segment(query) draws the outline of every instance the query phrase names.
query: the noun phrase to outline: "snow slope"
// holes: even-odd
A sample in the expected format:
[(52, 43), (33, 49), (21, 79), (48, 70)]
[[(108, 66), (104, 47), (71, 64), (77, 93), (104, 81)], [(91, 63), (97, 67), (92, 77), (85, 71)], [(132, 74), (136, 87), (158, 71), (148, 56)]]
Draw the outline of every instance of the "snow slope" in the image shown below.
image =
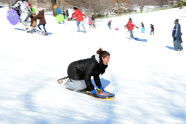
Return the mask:
[[(176, 52), (171, 49), (173, 45), (172, 42), (171, 33), (174, 23), (175, 18), (179, 18), (182, 26), (183, 38), (183, 43), (186, 38), (186, 31), (184, 27), (186, 27), (186, 11), (177, 9), (173, 9), (141, 14), (135, 14), (112, 18), (113, 22), (113, 27), (119, 27), (120, 31), (112, 30), (108, 30), (107, 23), (111, 18), (97, 20), (97, 29), (89, 29), (87, 34), (76, 32), (76, 26), (75, 22), (68, 22), (64, 25), (56, 24), (55, 19), (47, 14), (47, 30), (54, 34), (48, 37), (35, 34), (34, 35), (15, 30), (14, 28), (24, 28), (21, 24), (14, 26), (10, 25), (6, 19), (6, 14), (7, 8), (1, 8), (0, 11), (0, 103), (0, 124), (93, 124), (186, 124), (186, 56), (185, 51), (181, 52)], [(56, 80), (66, 75), (67, 65), (73, 61), (89, 57), (94, 54), (96, 50), (100, 47), (111, 52), (111, 61), (106, 72), (102, 77), (102, 81), (107, 90), (116, 94), (116, 98), (108, 101), (96, 99), (85, 95), (66, 90), (62, 85), (57, 84)], [(147, 33), (141, 34), (139, 30), (135, 30), (135, 35), (140, 38), (145, 38), (149, 42), (141, 42), (128, 39), (128, 32), (122, 27), (126, 24), (129, 17), (133, 18), (134, 22), (138, 25), (143, 21), (146, 26)], [(155, 25), (155, 36), (149, 36), (149, 26), (151, 23)], [(182, 45), (186, 48), (186, 44)]]

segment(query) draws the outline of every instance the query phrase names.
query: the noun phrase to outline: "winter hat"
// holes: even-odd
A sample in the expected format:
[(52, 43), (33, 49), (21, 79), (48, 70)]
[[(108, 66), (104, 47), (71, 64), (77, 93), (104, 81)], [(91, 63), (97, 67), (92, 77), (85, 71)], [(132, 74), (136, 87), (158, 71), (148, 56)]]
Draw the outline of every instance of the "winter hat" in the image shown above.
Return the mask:
[(79, 9), (77, 7), (73, 7), (74, 11), (75, 10)]
[(175, 22), (178, 23), (179, 21), (179, 19), (176, 19)]

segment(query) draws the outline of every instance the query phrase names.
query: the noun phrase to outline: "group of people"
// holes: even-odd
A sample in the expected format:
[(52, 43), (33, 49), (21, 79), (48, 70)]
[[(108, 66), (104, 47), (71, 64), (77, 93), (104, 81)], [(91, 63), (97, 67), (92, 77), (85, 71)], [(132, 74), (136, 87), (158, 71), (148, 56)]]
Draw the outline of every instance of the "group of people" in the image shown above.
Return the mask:
[[(67, 71), (68, 75), (68, 79), (65, 84), (64, 84), (66, 88), (73, 90), (83, 90), (85, 89), (91, 93), (89, 94), (95, 94), (98, 92), (97, 91), (92, 83), (91, 78), (92, 77), (93, 77), (97, 87), (102, 91), (104, 91), (104, 88), (101, 83), (100, 76), (100, 75), (104, 74), (108, 65), (110, 58), (110, 53), (101, 49), (99, 49), (95, 55), (94, 55), (90, 58), (82, 60), (75, 61), (71, 63), (68, 67)], [(45, 26), (46, 25), (45, 14), (44, 9), (40, 9), (38, 13), (34, 10), (28, 0), (18, 0), (12, 5), (12, 9), (16, 10), (20, 16), (21, 22), (26, 28), (25, 30), (28, 31), (29, 17), (31, 20), (31, 27), (32, 27), (31, 31), (34, 32), (37, 30), (36, 27), (41, 30), (42, 30), (40, 26), (43, 26), (43, 29), (47, 36), (47, 32)], [(183, 50), (183, 48), (181, 44), (182, 42), (182, 37), (181, 26), (178, 19), (176, 19), (172, 34), (175, 50), (179, 51)], [(83, 29), (83, 32), (86, 32), (85, 23), (85, 15), (81, 10), (76, 7), (74, 7), (74, 12), (71, 17), (70, 20), (75, 20), (77, 25), (78, 32), (82, 31), (81, 28)], [(130, 17), (128, 22), (125, 26), (125, 28), (127, 28), (130, 33), (130, 37), (134, 39), (134, 35), (133, 32), (134, 28), (139, 28), (133, 22), (131, 18)], [(90, 17), (89, 18), (88, 22), (90, 27), (94, 28), (96, 27), (95, 22), (95, 17), (94, 15)], [(152, 23), (150, 26), (150, 35), (154, 35), (154, 26)], [(145, 26), (143, 22), (141, 24), (141, 32), (145, 34)], [(112, 21), (113, 20), (109, 20), (108, 25), (109, 29), (111, 29)], [(67, 11), (64, 16), (69, 17), (69, 15)], [(37, 26), (37, 20), (39, 20), (39, 24)], [(58, 14), (63, 14), (59, 12), (58, 10)]]
[[(133, 38), (134, 38), (134, 30), (133, 32), (134, 28), (140, 28), (136, 26), (133, 22), (131, 18), (130, 17), (128, 22), (125, 26), (125, 28), (127, 28), (130, 33), (130, 37)], [(150, 24), (150, 35), (154, 35), (154, 25), (152, 24)], [(141, 32), (144, 33), (145, 33), (145, 26), (143, 22), (141, 22)]]
[[(46, 23), (45, 14), (44, 9), (40, 8), (38, 14), (36, 11), (31, 5), (28, 1), (29, 0), (18, 0), (12, 5), (12, 9), (16, 10), (20, 17), (20, 21), (25, 27), (25, 31), (30, 32), (35, 32), (37, 31), (36, 26), (41, 32), (43, 30), (45, 35), (47, 35), (47, 31), (45, 27)], [(39, 20), (39, 24), (37, 24), (37, 20)], [(40, 26), (43, 26), (43, 28), (42, 30)], [(29, 20), (30, 18), (31, 22), (30, 24)], [(29, 28), (30, 26), (31, 28), (31, 29)]]
[[(134, 28), (140, 28), (136, 26), (133, 22), (131, 18), (130, 17), (128, 23), (123, 27), (127, 28), (130, 33), (130, 37), (133, 38), (134, 38)], [(150, 35), (154, 35), (154, 25), (152, 24), (150, 24)], [(143, 22), (141, 22), (141, 32), (144, 33), (145, 33), (145, 26)], [(108, 28), (111, 29), (112, 29), (112, 20), (109, 20), (107, 24)], [(117, 30), (118, 30), (118, 26), (117, 28), (114, 29)]]
[[(174, 48), (176, 51), (182, 51), (183, 49), (182, 42), (182, 38), (181, 25), (179, 23), (179, 19), (177, 19), (174, 21), (175, 25), (173, 29), (172, 33)], [(130, 33), (130, 37), (133, 38), (134, 38), (134, 36), (133, 31), (135, 27), (138, 28), (134, 23), (133, 23), (131, 18), (129, 18), (129, 20), (127, 24), (126, 23), (125, 28), (127, 28)], [(152, 24), (150, 24), (150, 35), (154, 35), (154, 25)], [(141, 32), (144, 33), (145, 33), (145, 27), (143, 21), (141, 24)], [(109, 21), (108, 26), (109, 24), (109, 23), (112, 21)]]
[[(44, 31), (45, 35), (47, 35), (47, 31), (45, 26), (46, 24), (45, 13), (44, 9), (40, 8), (38, 14), (36, 11), (28, 1), (29, 0), (18, 0), (12, 5), (12, 9), (15, 9), (20, 16), (20, 20), (22, 24), (26, 27), (25, 30), (31, 32), (36, 32), (37, 30), (37, 26), (40, 31)], [(74, 13), (73, 11), (72, 17), (69, 17), (68, 9), (67, 11), (62, 13), (59, 8), (56, 8), (57, 15), (58, 14), (60, 14), (67, 18), (69, 19), (67, 20), (75, 20), (77, 25), (77, 31), (86, 33), (87, 31), (85, 26), (85, 22), (86, 16), (81, 10), (76, 7), (73, 7)], [(175, 21), (175, 25), (172, 34), (174, 45), (175, 50), (178, 51), (182, 51), (183, 49), (182, 44), (181, 46), (182, 41), (181, 24), (180, 26), (179, 21), (177, 18)], [(126, 23), (125, 28), (127, 28), (130, 33), (130, 37), (133, 38), (134, 38), (134, 29), (139, 27), (134, 24), (131, 18), (129, 18), (129, 20), (127, 24)], [(95, 22), (95, 15), (89, 16), (88, 21), (88, 23), (90, 28), (94, 28), (96, 27)], [(150, 24), (150, 35), (154, 35), (154, 33), (155, 29), (153, 24)], [(144, 33), (145, 33), (145, 26), (143, 22), (141, 22), (141, 32)], [(110, 30), (112, 27), (112, 20), (109, 20), (107, 25)], [(31, 23), (30, 25), (31, 29), (29, 29), (29, 18), (31, 19)], [(37, 20), (39, 20), (39, 24), (37, 24)], [(41, 30), (41, 25), (44, 28), (42, 29)]]
[[(66, 82), (64, 84), (65, 88), (72, 90), (78, 91), (85, 90), (89, 92), (91, 94), (97, 94), (97, 91), (94, 86), (91, 80), (91, 78), (92, 76), (96, 85), (100, 91), (105, 91), (100, 79), (100, 75), (104, 74), (110, 60), (110, 53), (101, 49), (99, 49), (95, 55), (94, 55), (90, 58), (82, 60), (75, 61), (70, 64), (69, 65), (67, 71), (68, 74)], [(184, 49), (183, 48), (181, 44), (182, 42), (182, 37), (181, 26), (178, 19), (176, 19), (174, 23), (175, 23), (175, 25), (173, 29), (172, 35), (174, 43), (174, 46), (176, 51), (180, 51)], [(133, 27), (139, 28), (132, 23), (132, 19), (130, 18), (128, 23), (126, 26), (130, 32), (132, 38), (133, 36), (132, 30), (135, 28)], [(142, 32), (144, 31), (144, 27), (143, 22), (141, 26), (142, 28)], [(153, 27), (151, 23), (152, 29), (151, 27), (151, 32), (154, 32)], [(59, 83), (61, 83), (60, 81), (59, 79)]]
[(56, 14), (56, 19), (59, 24), (64, 24), (66, 19), (67, 21), (69, 18), (69, 13), (68, 9), (64, 11), (63, 11), (58, 7), (56, 8), (56, 12), (57, 16)]
[(89, 17), (88, 21), (90, 29), (91, 28), (96, 28), (95, 21), (95, 15), (91, 15), (93, 16)]

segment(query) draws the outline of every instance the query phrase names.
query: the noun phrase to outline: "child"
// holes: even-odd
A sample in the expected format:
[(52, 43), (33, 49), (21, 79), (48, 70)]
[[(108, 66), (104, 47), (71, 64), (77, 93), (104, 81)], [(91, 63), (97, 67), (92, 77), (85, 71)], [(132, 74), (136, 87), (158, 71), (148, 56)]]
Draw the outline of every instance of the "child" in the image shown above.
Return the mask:
[(95, 15), (92, 15), (91, 20), (92, 18), (92, 24), (94, 28), (96, 28), (95, 21)]
[(65, 24), (65, 18), (63, 14), (58, 14), (56, 17), (56, 19), (58, 23), (59, 24), (63, 24), (61, 23)]
[(93, 27), (93, 25), (92, 18), (90, 16), (88, 20), (89, 26), (89, 28)]
[(150, 26), (151, 32), (150, 30), (150, 35), (154, 35), (154, 25), (152, 23)]
[(41, 31), (42, 30), (40, 26), (42, 25), (43, 27), (43, 29), (45, 33), (45, 35), (49, 35), (48, 34), (45, 27), (46, 23), (44, 10), (45, 9), (41, 9), (38, 14), (34, 17), (34, 19), (38, 19), (39, 21), (38, 27)]
[(109, 29), (111, 29), (112, 21), (113, 20), (110, 20), (107, 25), (108, 25)]
[(31, 33), (36, 32), (37, 20), (38, 19), (34, 18), (36, 15), (35, 11), (34, 13), (33, 11), (31, 17), (30, 15), (31, 21), (31, 30), (30, 31)]
[(145, 27), (143, 21), (141, 24), (141, 32), (144, 33), (145, 33)]

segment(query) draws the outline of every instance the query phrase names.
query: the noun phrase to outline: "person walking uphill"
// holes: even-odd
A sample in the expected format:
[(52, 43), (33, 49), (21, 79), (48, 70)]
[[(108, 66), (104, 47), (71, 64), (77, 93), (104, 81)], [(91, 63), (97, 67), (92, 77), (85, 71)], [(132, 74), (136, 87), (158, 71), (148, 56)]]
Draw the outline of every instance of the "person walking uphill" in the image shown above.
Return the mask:
[(42, 25), (43, 27), (43, 29), (45, 33), (45, 35), (48, 35), (45, 25), (46, 25), (45, 14), (44, 9), (41, 9), (37, 15), (32, 18), (34, 19), (38, 19), (39, 21), (38, 27), (41, 31), (42, 30), (40, 26)]
[(181, 24), (180, 26), (179, 21), (177, 18), (174, 23), (175, 23), (175, 25), (172, 32), (173, 41), (175, 50), (178, 51), (182, 51), (183, 49), (182, 44), (181, 46), (182, 40)]
[(85, 13), (84, 15), (81, 10), (75, 7), (73, 8), (75, 12), (72, 14), (72, 18), (76, 19), (77, 23), (78, 32), (82, 31), (80, 30), (80, 25), (81, 25), (84, 31), (83, 32), (87, 33), (85, 32), (87, 32), (84, 24), (85, 17)]
[(101, 49), (100, 48), (97, 52), (97, 54), (92, 56), (91, 58), (86, 59), (73, 62), (68, 66), (68, 71), (67, 69), (68, 77), (69, 79), (65, 82), (64, 86), (68, 89), (76, 91), (85, 90), (89, 91), (91, 95), (92, 94), (96, 94), (97, 92), (97, 91), (91, 81), (91, 77), (93, 77), (97, 87), (102, 91), (104, 91), (104, 89), (101, 83), (100, 79), (100, 75), (104, 74), (109, 62), (110, 58), (110, 53)]
[(94, 28), (96, 28), (96, 26), (95, 22), (96, 18), (95, 15), (92, 15), (91, 20), (92, 18), (92, 23)]
[(134, 38), (134, 34), (133, 33), (134, 27), (139, 28), (134, 24), (133, 23), (131, 18), (129, 18), (129, 20), (127, 24), (125, 26), (128, 30), (130, 33), (130, 37), (133, 38)]

